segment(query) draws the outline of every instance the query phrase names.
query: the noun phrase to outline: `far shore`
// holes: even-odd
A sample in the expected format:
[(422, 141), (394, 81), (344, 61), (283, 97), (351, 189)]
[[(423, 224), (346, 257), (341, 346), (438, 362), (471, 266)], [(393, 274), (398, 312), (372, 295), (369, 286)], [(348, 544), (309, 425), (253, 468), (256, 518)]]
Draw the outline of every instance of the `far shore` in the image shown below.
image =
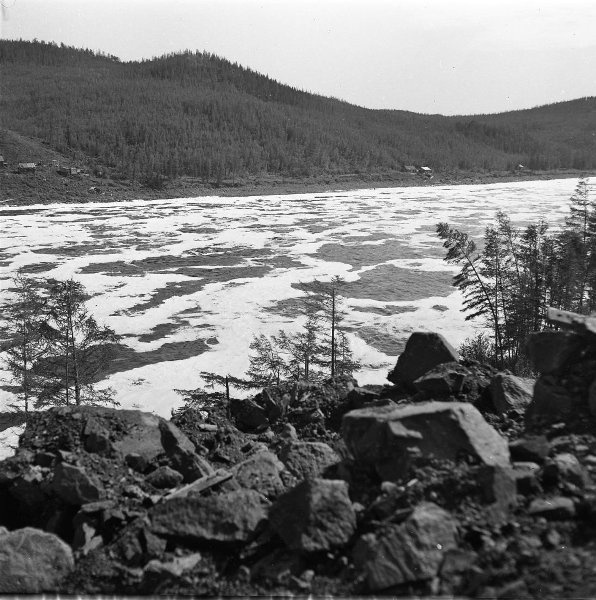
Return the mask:
[(459, 185), (470, 185), (586, 177), (596, 176), (596, 174), (572, 170), (548, 171), (529, 171), (482, 173), (437, 173), (431, 178), (399, 171), (388, 173), (368, 175), (362, 174), (332, 174), (306, 178), (256, 177), (223, 181), (218, 184), (185, 177), (167, 181), (158, 189), (145, 187), (137, 183), (98, 178), (86, 175), (69, 178), (58, 176), (51, 171), (41, 169), (34, 175), (20, 175), (4, 172), (0, 179), (0, 206), (24, 206), (36, 204), (102, 202), (215, 196), (235, 197), (279, 195), (314, 193), (326, 193), (362, 189)]

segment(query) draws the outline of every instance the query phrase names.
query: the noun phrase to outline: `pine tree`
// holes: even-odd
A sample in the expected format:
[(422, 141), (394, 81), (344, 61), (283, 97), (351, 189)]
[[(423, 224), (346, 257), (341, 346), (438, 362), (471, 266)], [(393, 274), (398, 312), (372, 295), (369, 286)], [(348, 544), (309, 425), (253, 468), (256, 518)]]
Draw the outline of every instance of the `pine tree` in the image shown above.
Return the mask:
[(481, 255), (477, 253), (476, 243), (466, 233), (450, 228), (447, 223), (438, 223), (437, 228), (437, 233), (447, 251), (444, 261), (454, 264), (461, 265), (461, 270), (454, 278), (454, 284), (462, 293), (464, 297), (462, 310), (468, 313), (464, 319), (469, 320), (482, 316), (487, 319), (494, 337), (495, 359), (496, 364), (502, 364), (504, 359), (502, 333), (501, 334), (502, 324), (499, 317), (498, 307), (495, 301), (495, 292), (496, 286), (487, 282), (482, 274), (483, 268)]
[(285, 365), (277, 346), (272, 340), (262, 334), (254, 337), (249, 346), (250, 350), (254, 353), (249, 357), (249, 367), (247, 373), (248, 380), (253, 382), (255, 386), (261, 387), (265, 387), (272, 384), (279, 385), (285, 369)]
[(302, 306), (303, 316), (305, 320), (303, 327), (297, 333), (289, 334), (282, 330), (273, 339), (285, 359), (285, 375), (294, 380), (302, 380), (306, 381), (318, 379), (320, 375), (315, 366), (321, 362), (320, 354), (322, 350), (319, 342), (321, 316), (318, 312), (319, 306), (311, 297), (307, 296), (304, 300)]
[(44, 380), (43, 385), (38, 397), (38, 405), (43, 406), (49, 404), (75, 404), (90, 403), (95, 404), (114, 403), (111, 389), (99, 391), (94, 388), (93, 383), (106, 368), (112, 357), (112, 345), (118, 341), (118, 336), (108, 326), (100, 326), (87, 310), (85, 304), (88, 297), (82, 284), (74, 280), (60, 281), (49, 279), (48, 283), (45, 321), (41, 324), (41, 332), (49, 347), (49, 356), (41, 363), (39, 371)]
[(27, 415), (30, 409), (32, 401), (38, 393), (40, 381), (36, 368), (37, 361), (47, 353), (47, 343), (41, 334), (41, 325), (44, 319), (45, 302), (40, 290), (40, 283), (19, 273), (14, 277), (15, 299), (6, 307), (5, 317), (9, 324), (6, 332), (11, 341), (6, 351), (6, 365), (16, 385), (15, 392), (20, 402), (14, 408), (21, 410)]
[[(342, 277), (336, 276), (328, 282), (315, 280), (303, 285), (307, 295), (306, 302), (311, 304), (311, 311), (319, 316), (319, 341), (317, 351), (314, 355), (314, 362), (320, 366), (327, 368), (331, 379), (342, 373), (352, 372), (349, 367), (353, 362), (353, 358), (345, 332), (344, 327), (345, 313), (342, 308), (341, 288), (346, 284)], [(343, 342), (343, 349), (339, 348)]]

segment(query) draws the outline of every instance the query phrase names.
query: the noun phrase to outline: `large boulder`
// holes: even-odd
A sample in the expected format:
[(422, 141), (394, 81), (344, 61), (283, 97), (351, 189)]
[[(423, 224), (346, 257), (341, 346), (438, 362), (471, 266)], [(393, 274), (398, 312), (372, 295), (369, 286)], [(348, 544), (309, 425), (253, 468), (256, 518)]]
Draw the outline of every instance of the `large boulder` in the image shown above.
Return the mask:
[(270, 509), (270, 526), (282, 539), (289, 549), (305, 552), (315, 552), (342, 545), (348, 542), (356, 529), (356, 516), (348, 495), (348, 484), (343, 481), (318, 479), (309, 479), (282, 495)]
[(579, 334), (571, 331), (544, 331), (531, 333), (528, 338), (527, 345), (527, 349), (529, 357), (534, 367), (539, 373), (546, 374), (552, 373), (562, 368), (572, 357), (577, 355), (585, 345), (585, 338)]
[(372, 591), (378, 591), (406, 583), (415, 582), (431, 579), (436, 576), (446, 551), (456, 547), (457, 526), (450, 514), (433, 503), (424, 503), (417, 506), (413, 512), (402, 525), (387, 524), (380, 531), (363, 535), (356, 544), (353, 551), (355, 566), (365, 575), (368, 588)]
[(342, 434), (348, 448), (356, 459), (373, 467), (382, 478), (388, 480), (399, 479), (407, 473), (412, 456), (433, 457), (441, 459), (457, 460), (462, 454), (470, 456), (482, 464), (509, 466), (509, 452), (507, 443), (492, 426), (487, 423), (478, 410), (468, 403), (431, 401), (407, 406), (367, 408), (351, 411), (343, 417)]
[(460, 360), (457, 352), (446, 340), (441, 334), (426, 332), (414, 332), (408, 340), (404, 352), (400, 355), (394, 368), (387, 377), (392, 383), (410, 385), (417, 379), (438, 365)]
[(533, 393), (534, 380), (517, 377), (507, 372), (497, 373), (491, 381), (490, 388), (490, 392), (493, 406), (497, 414), (504, 414), (511, 410), (523, 412), (531, 402)]
[(529, 420), (536, 420), (552, 422), (566, 419), (577, 415), (579, 411), (583, 409), (586, 403), (581, 397), (565, 387), (561, 383), (554, 375), (543, 375), (536, 381), (532, 400), (526, 410), (526, 418)]
[(158, 535), (166, 538), (181, 539), (191, 543), (204, 542), (220, 542), (235, 543), (248, 541), (267, 518), (268, 502), (255, 490), (243, 489), (206, 497), (198, 496), (174, 497), (156, 505), (150, 512), (151, 530)]
[(74, 568), (74, 561), (72, 552), (69, 546), (55, 535), (28, 527), (6, 533), (0, 533), (0, 594), (37, 594), (47, 592), (59, 592), (60, 583)]
[(322, 442), (301, 442), (295, 441), (284, 446), (280, 452), (280, 458), (287, 470), (299, 480), (318, 477), (329, 467), (341, 461), (340, 458), (332, 449), (329, 445)]

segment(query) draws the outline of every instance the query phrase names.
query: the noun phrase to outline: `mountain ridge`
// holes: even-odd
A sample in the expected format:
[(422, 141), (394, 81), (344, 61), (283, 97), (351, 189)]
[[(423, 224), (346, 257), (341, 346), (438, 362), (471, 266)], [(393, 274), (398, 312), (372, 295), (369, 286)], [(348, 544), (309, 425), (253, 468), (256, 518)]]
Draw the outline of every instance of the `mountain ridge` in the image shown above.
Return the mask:
[(596, 133), (589, 126), (596, 114), (596, 98), (588, 98), (505, 113), (464, 116), (424, 115), (408, 111), (364, 108), (297, 89), (212, 54), (186, 51), (143, 61), (120, 62), (116, 57), (49, 43), (0, 40), (0, 72), (4, 84), (0, 107), (0, 128), (40, 141), (72, 162), (84, 164), (94, 175), (109, 174), (116, 180), (137, 182), (149, 187), (161, 187), (166, 182), (190, 176), (203, 183), (217, 186), (256, 177), (302, 179), (353, 174), (371, 179), (387, 173), (402, 173), (407, 165), (427, 165), (442, 174), (513, 172), (520, 163), (529, 169), (547, 171), (562, 169), (588, 170), (596, 168)]

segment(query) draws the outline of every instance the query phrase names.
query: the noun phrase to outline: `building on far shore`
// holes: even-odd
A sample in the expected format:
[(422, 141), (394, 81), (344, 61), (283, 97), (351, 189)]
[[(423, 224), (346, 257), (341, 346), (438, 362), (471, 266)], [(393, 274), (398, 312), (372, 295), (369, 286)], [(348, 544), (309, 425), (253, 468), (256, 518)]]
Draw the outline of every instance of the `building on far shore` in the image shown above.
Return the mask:
[(80, 174), (81, 170), (75, 167), (61, 166), (58, 169), (58, 173), (63, 176), (74, 176)]
[(33, 162), (30, 162), (26, 163), (18, 163), (18, 172), (21, 173), (35, 173), (36, 171), (36, 164)]
[(418, 173), (427, 177), (432, 177), (433, 173), (432, 169), (426, 166), (422, 166), (418, 168)]
[(6, 163), (4, 159), (3, 155), (0, 155), (0, 167), (5, 167), (6, 165)]

